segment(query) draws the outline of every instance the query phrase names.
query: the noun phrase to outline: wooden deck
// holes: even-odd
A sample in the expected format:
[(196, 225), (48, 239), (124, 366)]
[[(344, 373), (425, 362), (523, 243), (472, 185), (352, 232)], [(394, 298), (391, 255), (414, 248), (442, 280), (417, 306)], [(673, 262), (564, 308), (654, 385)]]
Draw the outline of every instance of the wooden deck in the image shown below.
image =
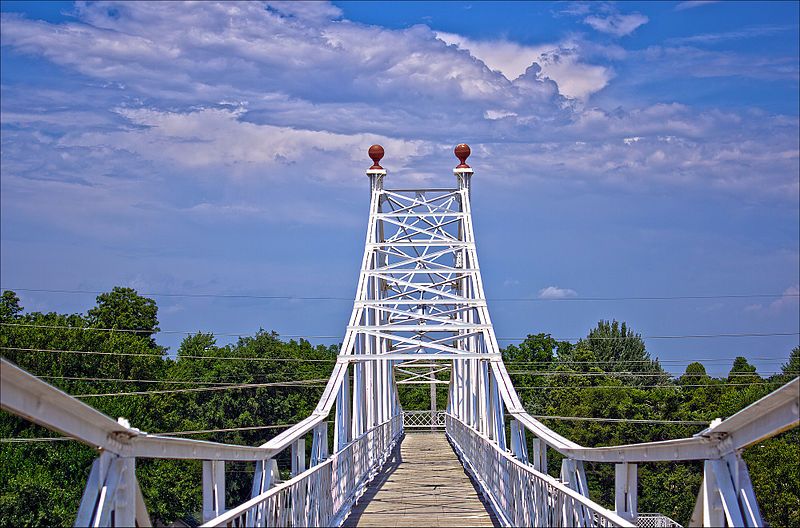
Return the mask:
[(407, 433), (401, 444), (358, 502), (344, 523), (345, 527), (428, 527), (498, 526), (495, 517), (481, 499), (478, 490), (464, 469), (443, 433), (415, 433)]

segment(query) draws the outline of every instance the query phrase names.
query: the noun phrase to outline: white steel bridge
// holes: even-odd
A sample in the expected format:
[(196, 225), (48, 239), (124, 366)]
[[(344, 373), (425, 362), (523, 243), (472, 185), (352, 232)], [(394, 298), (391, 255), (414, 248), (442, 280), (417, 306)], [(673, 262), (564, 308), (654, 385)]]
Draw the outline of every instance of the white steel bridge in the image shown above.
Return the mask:
[[(796, 379), (733, 416), (689, 438), (613, 447), (584, 447), (556, 433), (526, 413), (504, 366), (488, 310), (478, 261), (471, 214), (469, 146), (457, 145), (456, 187), (436, 189), (385, 189), (381, 146), (369, 149), (371, 197), (364, 255), (353, 308), (338, 360), (318, 405), (309, 417), (260, 446), (243, 446), (152, 435), (108, 417), (6, 361), (2, 363), (2, 408), (99, 449), (78, 510), (75, 526), (150, 526), (150, 520), (136, 477), (136, 458), (202, 459), (203, 526), (464, 525), (544, 526), (677, 526), (668, 517), (637, 512), (637, 464), (664, 461), (703, 461), (705, 471), (690, 524), (700, 526), (760, 526), (764, 525), (741, 451), (750, 445), (798, 425), (800, 380)], [(428, 383), (435, 403), (435, 383), (449, 384), (446, 411), (403, 412), (399, 400), (397, 383)], [(591, 500), (583, 467), (586, 461), (615, 464), (615, 508), (611, 511)], [(225, 505), (225, 463), (231, 461), (256, 462), (250, 501), (237, 505)], [(286, 449), (291, 453), (291, 478), (282, 482), (275, 457)], [(563, 454), (560, 476), (547, 474), (548, 451)], [(412, 430), (426, 431), (409, 441)], [(333, 420), (332, 442), (328, 432), (330, 416)], [(438, 375), (449, 370), (449, 383)], [(311, 439), (310, 457), (304, 446)]]

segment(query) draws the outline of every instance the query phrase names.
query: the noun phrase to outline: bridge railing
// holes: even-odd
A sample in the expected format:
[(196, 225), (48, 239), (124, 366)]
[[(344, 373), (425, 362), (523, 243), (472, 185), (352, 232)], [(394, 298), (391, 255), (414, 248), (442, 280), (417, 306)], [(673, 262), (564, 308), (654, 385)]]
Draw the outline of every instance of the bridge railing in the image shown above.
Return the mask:
[[(329, 525), (349, 512), (349, 508), (390, 454), (393, 446), (403, 432), (403, 417), (399, 414), (370, 429), (329, 456), (328, 424), (320, 413), (315, 414), (260, 447), (245, 446), (154, 435), (133, 428), (123, 419), (116, 421), (3, 359), (0, 363), (1, 405), (3, 409), (98, 449), (100, 454), (93, 463), (74, 526), (150, 526), (150, 520), (135, 473), (136, 458), (194, 459), (203, 461), (202, 482), (203, 520), (214, 525), (233, 524), (239, 526), (296, 526)], [(225, 461), (247, 461), (256, 463), (251, 500), (225, 514)], [(281, 484), (276, 458), (285, 449), (291, 449), (291, 480)], [(306, 470), (307, 454), (305, 444), (307, 432), (312, 434), (310, 469)]]
[(207, 522), (204, 527), (226, 526), (230, 527), (261, 526), (332, 526), (340, 524), (354, 502), (366, 488), (366, 485), (387, 459), (403, 430), (402, 416), (398, 415), (369, 430), (323, 462), (293, 478), (270, 489), (246, 502)]
[[(615, 463), (615, 512), (622, 518), (638, 523), (641, 515), (641, 526), (677, 526), (676, 522), (660, 514), (639, 514), (638, 509), (638, 463), (703, 461), (703, 480), (690, 524), (696, 526), (764, 526), (746, 464), (741, 454), (743, 449), (800, 424), (800, 377), (793, 380), (725, 420), (717, 420), (706, 429), (691, 437), (637, 444), (591, 448), (582, 446), (559, 435), (525, 412), (515, 393), (502, 363), (494, 364), (500, 387), (505, 387), (504, 402), (511, 416), (511, 453), (515, 459), (543, 473), (547, 471), (547, 449), (551, 448), (563, 455), (560, 481), (588, 499), (589, 493), (583, 462)], [(492, 442), (500, 442), (500, 450), (505, 451), (505, 420), (501, 410), (496, 418), (496, 430)], [(533, 435), (531, 457), (527, 452), (526, 430)]]
[(547, 474), (536, 471), (533, 467), (514, 458), (508, 451), (502, 450), (489, 438), (450, 414), (445, 416), (447, 434), (462, 462), (478, 483), (492, 505), (502, 524), (506, 526), (520, 526), (631, 527), (635, 526), (613, 512), (600, 506)]
[(445, 411), (427, 411), (403, 411), (402, 415), (404, 428), (411, 430), (440, 430), (445, 428)]

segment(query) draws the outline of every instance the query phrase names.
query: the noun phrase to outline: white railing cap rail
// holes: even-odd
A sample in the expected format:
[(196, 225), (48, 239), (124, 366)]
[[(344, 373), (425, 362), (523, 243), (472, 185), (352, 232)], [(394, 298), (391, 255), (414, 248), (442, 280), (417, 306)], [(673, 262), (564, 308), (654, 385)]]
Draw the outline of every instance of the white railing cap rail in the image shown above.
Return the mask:
[(100, 448), (121, 456), (162, 458), (216, 460), (257, 461), (272, 457), (277, 451), (262, 448), (154, 435), (124, 425), (77, 399), (41, 380), (3, 358), (0, 362), (0, 404), (3, 409), (50, 429), (74, 438), (94, 448)]
[(615, 446), (589, 448), (581, 446), (559, 435), (524, 411), (514, 409), (509, 413), (538, 438), (563, 455), (578, 460), (600, 462), (647, 462), (715, 459), (796, 426), (800, 418), (800, 378), (796, 378), (715, 426), (707, 429), (692, 437), (672, 440)]

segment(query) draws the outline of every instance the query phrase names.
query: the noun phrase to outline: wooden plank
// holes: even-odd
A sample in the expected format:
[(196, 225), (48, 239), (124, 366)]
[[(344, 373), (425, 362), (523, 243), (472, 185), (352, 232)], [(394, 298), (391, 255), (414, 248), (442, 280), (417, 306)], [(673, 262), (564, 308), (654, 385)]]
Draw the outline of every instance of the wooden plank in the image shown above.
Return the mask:
[(355, 507), (342, 526), (349, 527), (413, 527), (422, 526), (445, 527), (478, 526), (500, 526), (495, 517), (481, 499), (476, 486), (467, 475), (443, 433), (415, 433), (407, 434)]

